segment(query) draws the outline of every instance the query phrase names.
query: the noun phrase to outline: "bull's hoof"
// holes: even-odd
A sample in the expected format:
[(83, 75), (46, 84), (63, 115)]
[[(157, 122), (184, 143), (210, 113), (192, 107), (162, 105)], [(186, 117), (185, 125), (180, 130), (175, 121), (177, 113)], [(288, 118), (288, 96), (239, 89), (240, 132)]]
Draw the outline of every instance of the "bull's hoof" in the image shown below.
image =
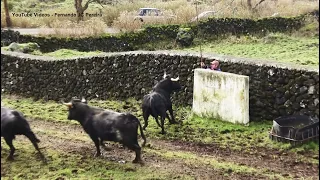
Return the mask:
[(98, 157), (102, 155), (101, 153), (96, 153), (95, 152), (94, 157)]
[(112, 148), (108, 147), (105, 147), (104, 150), (107, 151), (112, 151)]
[(41, 158), (43, 164), (46, 165), (48, 164), (48, 160), (45, 158)]
[(179, 122), (175, 121), (172, 121), (168, 123), (172, 124), (179, 124)]
[(140, 159), (134, 159), (132, 162), (132, 163), (137, 164), (145, 165), (144, 164), (144, 162)]
[(106, 151), (111, 151), (113, 149), (111, 148), (106, 146), (102, 146), (102, 148)]
[(143, 142), (142, 145), (142, 147), (145, 147), (146, 146), (146, 142)]
[(13, 156), (8, 156), (7, 159), (9, 161), (13, 161), (14, 160)]

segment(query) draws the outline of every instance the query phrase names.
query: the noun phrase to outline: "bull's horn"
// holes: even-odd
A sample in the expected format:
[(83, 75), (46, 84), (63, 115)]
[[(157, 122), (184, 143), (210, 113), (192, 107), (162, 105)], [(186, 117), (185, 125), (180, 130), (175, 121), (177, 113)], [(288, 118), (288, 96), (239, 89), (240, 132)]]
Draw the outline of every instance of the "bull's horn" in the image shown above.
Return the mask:
[(72, 103), (62, 103), (65, 105), (69, 107), (72, 107)]
[(86, 103), (86, 99), (83, 97), (82, 96), (81, 102)]
[(163, 79), (165, 79), (167, 75), (166, 76), (166, 72), (164, 72)]
[(179, 75), (178, 77), (174, 79), (175, 78), (171, 78), (171, 81), (178, 81), (179, 79)]

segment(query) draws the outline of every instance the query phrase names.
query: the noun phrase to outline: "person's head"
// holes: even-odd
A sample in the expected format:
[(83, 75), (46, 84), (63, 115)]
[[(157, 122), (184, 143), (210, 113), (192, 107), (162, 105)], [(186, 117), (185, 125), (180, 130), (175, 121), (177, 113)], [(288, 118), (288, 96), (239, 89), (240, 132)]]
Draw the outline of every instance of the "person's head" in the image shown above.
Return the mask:
[(217, 60), (213, 60), (210, 64), (210, 69), (214, 70), (219, 69), (219, 61)]

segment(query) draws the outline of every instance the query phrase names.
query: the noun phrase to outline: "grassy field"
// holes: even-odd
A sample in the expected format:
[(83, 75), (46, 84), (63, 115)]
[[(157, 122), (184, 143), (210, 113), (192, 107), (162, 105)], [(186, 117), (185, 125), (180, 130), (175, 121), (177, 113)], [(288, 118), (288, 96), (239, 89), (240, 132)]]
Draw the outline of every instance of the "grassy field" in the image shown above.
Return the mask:
[[(40, 146), (47, 159), (46, 165), (40, 161), (31, 144), (24, 137), (18, 136), (14, 143), (17, 148), (14, 162), (4, 161), (8, 153), (8, 147), (2, 139), (1, 168), (1, 178), (6, 179), (195, 179), (212, 179), (213, 177), (221, 179), (246, 179), (250, 178), (265, 179), (315, 178), (318, 174), (319, 144), (313, 142), (294, 148), (287, 144), (277, 143), (268, 139), (268, 132), (272, 125), (271, 121), (253, 122), (248, 127), (215, 120), (200, 118), (192, 114), (189, 107), (174, 107), (176, 117), (180, 124), (174, 125), (165, 125), (167, 135), (159, 135), (160, 130), (153, 119), (149, 117), (149, 125), (145, 132), (147, 139), (147, 145), (143, 150), (144, 166), (132, 164), (133, 153), (111, 142), (108, 146), (113, 150), (102, 151), (104, 155), (99, 158), (92, 158), (95, 151), (93, 143), (76, 122), (67, 120), (67, 108), (61, 104), (50, 101), (33, 101), (33, 99), (1, 94), (2, 105), (18, 109), (24, 113), (29, 121), (31, 126), (41, 141)], [(128, 99), (126, 101), (106, 100), (89, 100), (90, 105), (106, 108), (121, 112), (131, 112), (141, 120), (140, 100)], [(297, 167), (301, 171), (296, 171)]]
[[(175, 125), (166, 125), (167, 133), (165, 136), (158, 134), (160, 130), (154, 121), (150, 119), (149, 128), (146, 134), (150, 137), (171, 140), (179, 140), (203, 143), (219, 143), (223, 147), (229, 146), (232, 149), (243, 151), (251, 151), (251, 149), (257, 147), (284, 150), (292, 149), (289, 144), (276, 143), (270, 140), (267, 135), (272, 125), (272, 121), (251, 122), (249, 127), (210, 119), (203, 119), (192, 114), (190, 107), (175, 107), (177, 120), (183, 124)], [(3, 104), (20, 110), (25, 113), (26, 116), (35, 119), (41, 119), (51, 121), (56, 121), (66, 123), (77, 123), (75, 122), (66, 120), (67, 114), (67, 108), (62, 105), (55, 102), (34, 101), (31, 99), (17, 98), (5, 95), (2, 99)], [(140, 107), (141, 102), (133, 99), (128, 99), (126, 102), (113, 100), (104, 101), (98, 100), (89, 100), (90, 105), (113, 110), (120, 112), (130, 112), (137, 116), (141, 120), (143, 119)], [(290, 150), (291, 151), (302, 151), (306, 150), (318, 154), (319, 147), (313, 143), (310, 143), (299, 148)]]
[[(231, 36), (225, 39), (207, 40), (199, 38), (195, 40), (195, 45), (185, 48), (172, 47), (172, 50), (186, 51), (191, 52), (200, 52), (200, 42), (201, 44), (202, 53), (212, 53), (235, 56), (236, 57), (246, 57), (266, 61), (271, 60), (279, 62), (287, 62), (299, 65), (306, 65), (315, 67), (319, 65), (319, 38), (312, 36), (293, 36), (285, 34), (270, 34), (263, 37), (245, 36), (237, 37)], [(100, 51), (84, 52), (68, 49), (62, 49), (48, 53), (42, 53), (39, 51), (35, 51), (31, 54), (43, 56), (49, 56), (59, 58), (65, 58), (79, 56), (88, 56), (102, 54), (104, 53)], [(168, 44), (167, 42), (162, 46), (158, 43), (145, 46), (151, 46), (155, 50), (165, 49)], [(2, 47), (1, 50), (6, 50), (8, 47)]]
[[(202, 52), (217, 53), (217, 54), (230, 55), (238, 57), (242, 57), (255, 58), (262, 60), (272, 60), (280, 62), (289, 62), (300, 65), (304, 65), (319, 66), (319, 37), (304, 37), (294, 36), (283, 34), (271, 34), (260, 38), (252, 36), (248, 36), (236, 37), (232, 36), (225, 39), (217, 40), (210, 40), (210, 41), (203, 39), (195, 43), (201, 43)], [(200, 52), (200, 45), (196, 45), (189, 48), (181, 49), (184, 51), (195, 51)]]

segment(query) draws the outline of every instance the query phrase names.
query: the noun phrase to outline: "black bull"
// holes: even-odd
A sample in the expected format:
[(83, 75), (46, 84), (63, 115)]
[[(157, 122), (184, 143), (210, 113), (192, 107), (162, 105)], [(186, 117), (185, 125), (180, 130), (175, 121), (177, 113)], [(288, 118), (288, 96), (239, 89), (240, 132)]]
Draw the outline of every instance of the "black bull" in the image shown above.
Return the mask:
[(140, 128), (140, 134), (144, 141), (142, 146), (145, 146), (146, 140), (140, 122), (134, 115), (127, 113), (120, 113), (109, 110), (105, 110), (100, 108), (92, 107), (88, 106), (86, 99), (78, 100), (73, 99), (70, 103), (63, 103), (69, 107), (69, 111), (68, 120), (75, 120), (79, 122), (95, 144), (97, 152), (96, 152), (95, 156), (101, 156), (100, 145), (105, 148), (106, 148), (102, 141), (109, 141), (118, 142), (122, 144), (132, 150), (135, 151), (136, 155), (135, 160), (134, 158), (133, 163), (142, 163), (141, 156), (141, 148), (138, 143), (138, 128)]
[(25, 135), (32, 143), (35, 148), (39, 153), (43, 161), (44, 160), (45, 162), (45, 159), (42, 153), (41, 153), (37, 143), (41, 142), (40, 141), (35, 135), (31, 129), (28, 122), (27, 121), (24, 117), (21, 112), (5, 107), (1, 107), (1, 137), (4, 137), (5, 141), (8, 145), (10, 148), (10, 153), (8, 157), (6, 158), (9, 160), (13, 160), (13, 156), (15, 151), (15, 147), (14, 147), (12, 142), (15, 137), (15, 135)]
[[(166, 116), (171, 124), (176, 123), (175, 119), (173, 115), (172, 103), (170, 97), (173, 91), (180, 91), (182, 87), (181, 86), (178, 81), (179, 77), (175, 78), (171, 78), (171, 77), (165, 74), (162, 80), (153, 87), (153, 91), (149, 94), (148, 94), (143, 97), (142, 106), (143, 116), (145, 123), (143, 127), (144, 131), (148, 124), (148, 119), (151, 114), (155, 119), (159, 127), (161, 127), (161, 133), (165, 135), (164, 125), (164, 121)], [(167, 109), (169, 111), (171, 118), (171, 120), (169, 117), (167, 113), (166, 114)], [(161, 124), (160, 124), (158, 120), (158, 116), (160, 116)]]

